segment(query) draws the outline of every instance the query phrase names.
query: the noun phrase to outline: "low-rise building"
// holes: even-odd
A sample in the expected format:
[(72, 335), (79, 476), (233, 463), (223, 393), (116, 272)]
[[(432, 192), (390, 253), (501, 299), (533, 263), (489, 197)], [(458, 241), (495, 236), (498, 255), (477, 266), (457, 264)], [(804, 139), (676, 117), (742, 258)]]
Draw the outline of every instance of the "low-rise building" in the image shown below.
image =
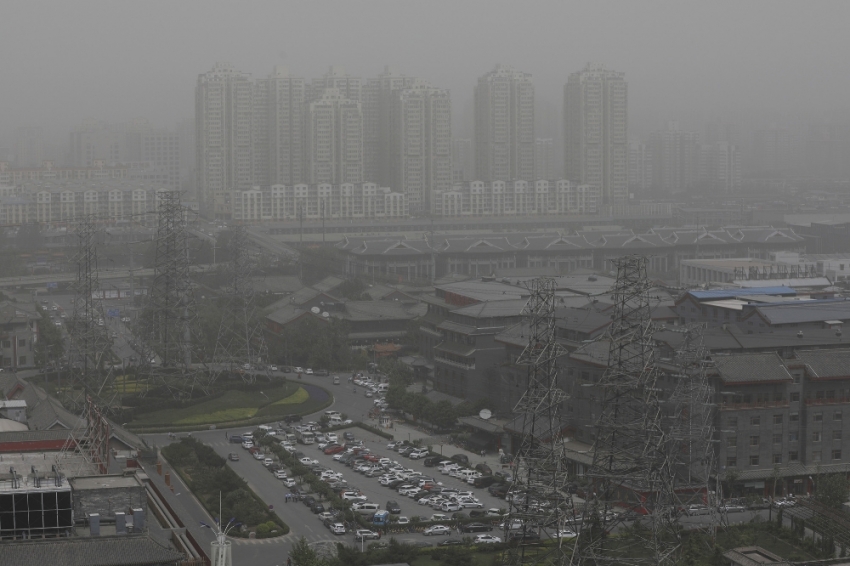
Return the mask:
[(10, 301), (2, 301), (0, 305), (0, 368), (20, 368), (35, 367), (35, 344), (38, 339), (38, 323), (42, 318), (30, 308)]

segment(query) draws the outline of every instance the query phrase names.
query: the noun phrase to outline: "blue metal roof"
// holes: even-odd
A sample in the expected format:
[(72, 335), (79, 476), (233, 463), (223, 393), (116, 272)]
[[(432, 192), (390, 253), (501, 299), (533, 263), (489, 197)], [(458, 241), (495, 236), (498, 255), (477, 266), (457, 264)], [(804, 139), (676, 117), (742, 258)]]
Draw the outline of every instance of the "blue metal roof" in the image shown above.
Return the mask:
[(743, 288), (737, 289), (725, 289), (698, 291), (688, 291), (689, 294), (698, 300), (716, 300), (729, 299), (751, 295), (768, 295), (791, 296), (796, 296), (796, 291), (790, 287), (782, 286), (774, 287)]

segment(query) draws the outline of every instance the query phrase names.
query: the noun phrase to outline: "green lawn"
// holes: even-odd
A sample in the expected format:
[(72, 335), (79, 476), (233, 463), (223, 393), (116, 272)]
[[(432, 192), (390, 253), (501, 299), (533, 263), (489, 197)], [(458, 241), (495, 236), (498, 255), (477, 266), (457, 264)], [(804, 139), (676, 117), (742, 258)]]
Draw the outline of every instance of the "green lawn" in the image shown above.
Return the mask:
[(144, 414), (131, 422), (131, 426), (173, 425), (177, 426), (190, 425), (217, 424), (248, 419), (258, 415), (281, 415), (299, 412), (310, 403), (309, 394), (297, 384), (288, 384), (280, 387), (269, 387), (262, 392), (229, 391), (213, 399), (180, 409), (168, 409)]

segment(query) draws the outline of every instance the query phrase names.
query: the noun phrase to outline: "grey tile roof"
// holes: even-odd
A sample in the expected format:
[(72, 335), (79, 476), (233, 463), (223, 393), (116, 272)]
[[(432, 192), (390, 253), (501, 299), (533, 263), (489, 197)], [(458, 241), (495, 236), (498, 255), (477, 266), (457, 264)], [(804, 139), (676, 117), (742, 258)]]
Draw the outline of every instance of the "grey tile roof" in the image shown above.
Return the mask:
[(84, 537), (64, 539), (6, 542), (0, 543), (0, 563), (18, 566), (42, 566), (46, 565), (67, 566), (158, 566), (164, 564), (175, 564), (185, 556), (146, 535)]
[(585, 333), (594, 332), (606, 327), (612, 323), (611, 315), (599, 313), (589, 309), (565, 308), (560, 308), (555, 310), (556, 326), (558, 327)]
[(805, 364), (810, 378), (819, 379), (845, 379), (850, 378), (850, 349), (832, 349), (828, 350), (805, 350), (796, 352), (797, 359)]
[(768, 353), (745, 353), (711, 357), (723, 383), (787, 382), (793, 379), (781, 357), (773, 352)]

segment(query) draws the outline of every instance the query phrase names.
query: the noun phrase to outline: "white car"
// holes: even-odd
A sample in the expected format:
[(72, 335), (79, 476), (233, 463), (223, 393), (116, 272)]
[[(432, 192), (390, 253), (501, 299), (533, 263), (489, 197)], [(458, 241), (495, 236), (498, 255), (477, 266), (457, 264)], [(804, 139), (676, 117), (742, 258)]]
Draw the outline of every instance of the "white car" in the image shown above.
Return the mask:
[(577, 534), (573, 531), (569, 529), (562, 529), (557, 532), (556, 537), (557, 538), (576, 538)]
[(331, 527), (331, 532), (336, 535), (342, 535), (346, 534), (346, 530), (344, 525), (341, 523), (334, 523)]
[(440, 507), (441, 510), (445, 512), (455, 512), (460, 511), (461, 508), (459, 504), (449, 501), (445, 501)]
[(365, 529), (361, 529), (356, 531), (355, 536), (355, 540), (359, 541), (362, 540), (374, 539), (378, 539), (379, 537), (378, 533)]
[(265, 459), (264, 457), (263, 464), (264, 466), (269, 467), (274, 463), (272, 458), (268, 457), (266, 457)]
[(341, 496), (343, 500), (354, 501), (364, 501), (368, 500), (368, 497), (357, 492), (351, 491), (343, 492), (342, 496)]
[(305, 371), (306, 374), (309, 375), (313, 375), (313, 370), (311, 368), (307, 368)]
[(483, 508), (483, 504), (479, 502), (467, 499), (459, 500), (459, 505), (465, 508), (476, 508), (480, 509)]
[(296, 486), (297, 484), (296, 480), (293, 478), (287, 478), (287, 479), (283, 481), (283, 485), (290, 488)]
[(401, 525), (407, 524), (411, 523), (408, 517), (404, 516), (399, 516), (396, 522)]
[(259, 461), (263, 461), (265, 459), (265, 455), (263, 453), (257, 452), (253, 454), (254, 458)]
[(415, 450), (407, 456), (411, 459), (418, 459), (427, 457), (429, 453), (428, 450), (424, 449), (418, 449), (420, 450)]
[(278, 367), (275, 365), (270, 365), (268, 369), (269, 369), (269, 371), (277, 372), (278, 371)]
[(474, 544), (493, 544), (502, 542), (501, 538), (491, 535), (481, 534), (483, 535), (477, 535), (474, 540)]
[(274, 474), (276, 478), (281, 480), (285, 480), (287, 476), (286, 475), (285, 471), (283, 469), (279, 469), (274, 472)]
[(303, 368), (299, 367), (295, 367), (293, 371), (295, 372), (293, 373), (303, 373)]
[(325, 435), (328, 442), (334, 443), (338, 442), (338, 438), (337, 434), (330, 432), (332, 433), (328, 433)]
[(452, 532), (450, 528), (446, 526), (442, 525), (434, 525), (424, 530), (423, 533), (424, 536), (435, 536), (448, 535)]
[(313, 464), (318, 464), (318, 460), (312, 459), (308, 457), (303, 457), (298, 461), (302, 464), (306, 466), (315, 465)]

